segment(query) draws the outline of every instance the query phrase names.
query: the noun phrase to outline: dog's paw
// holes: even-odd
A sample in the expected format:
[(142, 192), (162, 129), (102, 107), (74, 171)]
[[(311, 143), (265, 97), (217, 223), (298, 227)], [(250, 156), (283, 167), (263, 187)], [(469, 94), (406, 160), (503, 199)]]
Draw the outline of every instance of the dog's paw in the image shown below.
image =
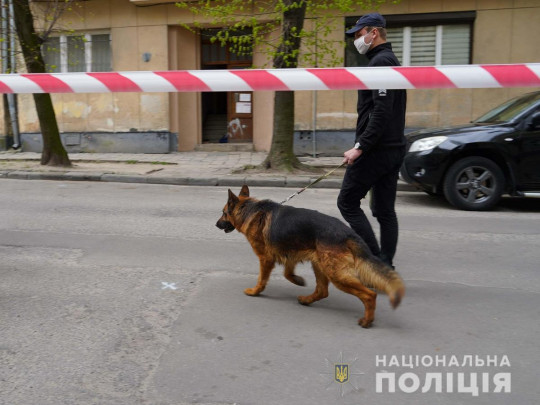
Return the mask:
[(303, 277), (297, 275), (293, 275), (291, 281), (296, 285), (300, 286), (304, 286), (306, 285), (305, 281)]
[(300, 304), (305, 306), (309, 306), (313, 301), (309, 296), (298, 296), (297, 299)]
[(249, 296), (257, 296), (259, 295), (261, 291), (259, 289), (255, 288), (248, 288), (244, 290), (244, 293)]
[(361, 327), (366, 328), (370, 328), (372, 326), (373, 320), (367, 320), (364, 318), (360, 318), (362, 319), (359, 319), (358, 323)]

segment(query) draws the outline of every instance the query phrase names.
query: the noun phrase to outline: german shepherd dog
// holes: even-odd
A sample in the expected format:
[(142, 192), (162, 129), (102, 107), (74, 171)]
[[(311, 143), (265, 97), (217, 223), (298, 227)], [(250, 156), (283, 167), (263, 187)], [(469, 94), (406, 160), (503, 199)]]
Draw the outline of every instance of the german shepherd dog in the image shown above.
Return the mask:
[(377, 294), (371, 288), (384, 292), (388, 295), (393, 308), (397, 307), (404, 295), (405, 288), (402, 280), (398, 273), (372, 254), (366, 244), (353, 230), (337, 219), (313, 210), (284, 206), (269, 200), (258, 200), (250, 197), (248, 187), (244, 184), (238, 197), (229, 188), (228, 199), (221, 217), (216, 224), (218, 228), (228, 233), (236, 229), (246, 237), (260, 261), (260, 271), (257, 285), (244, 291), (247, 295), (256, 296), (264, 290), (276, 262), (284, 265), (284, 277), (295, 285), (305, 286), (304, 278), (294, 274), (295, 264), (305, 261), (311, 261), (316, 280), (316, 289), (311, 295), (297, 297), (300, 304), (309, 305), (328, 296), (328, 286), (330, 281), (340, 290), (358, 297), (365, 306), (364, 316), (357, 322), (364, 328), (370, 327), (373, 321)]

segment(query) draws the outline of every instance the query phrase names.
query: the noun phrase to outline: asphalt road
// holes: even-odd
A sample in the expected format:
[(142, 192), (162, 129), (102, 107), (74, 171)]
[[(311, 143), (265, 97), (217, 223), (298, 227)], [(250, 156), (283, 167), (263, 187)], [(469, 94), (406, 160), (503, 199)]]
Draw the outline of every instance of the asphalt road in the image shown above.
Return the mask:
[[(308, 264), (299, 267), (298, 273), (307, 279), (308, 287), (295, 286), (284, 279), (278, 267), (262, 297), (245, 297), (243, 288), (255, 286), (259, 263), (241, 234), (224, 234), (214, 226), (227, 197), (225, 188), (99, 183), (4, 180), (0, 182), (0, 404), (13, 405), (108, 404), (112, 405), (243, 404), (533, 404), (539, 397), (540, 352), (537, 345), (540, 332), (540, 206), (537, 200), (505, 200), (495, 212), (475, 213), (454, 210), (444, 202), (420, 193), (399, 193), (398, 198), (401, 238), (395, 262), (408, 287), (402, 306), (393, 312), (385, 296), (379, 296), (374, 327), (366, 331), (355, 324), (363, 311), (360, 301), (331, 287), (329, 298), (309, 307), (299, 306), (295, 296), (311, 292), (315, 281)], [(314, 209), (339, 217), (335, 203), (337, 190), (315, 189), (298, 196), (289, 204)], [(254, 188), (251, 195), (280, 201), (291, 193), (284, 188)], [(336, 378), (336, 365), (348, 367), (347, 379)]]

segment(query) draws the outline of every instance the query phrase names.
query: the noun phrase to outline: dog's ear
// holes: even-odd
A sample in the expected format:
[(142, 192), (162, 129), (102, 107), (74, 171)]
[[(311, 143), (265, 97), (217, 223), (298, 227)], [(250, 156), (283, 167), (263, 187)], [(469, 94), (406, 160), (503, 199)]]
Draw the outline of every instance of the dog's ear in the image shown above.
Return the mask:
[(228, 203), (234, 205), (239, 201), (238, 197), (229, 189), (228, 190)]
[(250, 194), (248, 186), (244, 184), (242, 187), (242, 188), (239, 195), (243, 197), (249, 197)]

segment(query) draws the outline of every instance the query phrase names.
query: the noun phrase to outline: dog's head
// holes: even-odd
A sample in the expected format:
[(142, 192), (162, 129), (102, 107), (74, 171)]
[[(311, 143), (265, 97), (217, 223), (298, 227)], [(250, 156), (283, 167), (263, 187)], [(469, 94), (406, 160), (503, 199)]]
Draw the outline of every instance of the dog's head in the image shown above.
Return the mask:
[(228, 200), (222, 211), (222, 215), (215, 225), (220, 229), (223, 230), (227, 233), (229, 233), (236, 229), (236, 209), (241, 197), (242, 198), (246, 198), (249, 197), (249, 189), (247, 185), (243, 185), (238, 198), (229, 188), (228, 193)]

